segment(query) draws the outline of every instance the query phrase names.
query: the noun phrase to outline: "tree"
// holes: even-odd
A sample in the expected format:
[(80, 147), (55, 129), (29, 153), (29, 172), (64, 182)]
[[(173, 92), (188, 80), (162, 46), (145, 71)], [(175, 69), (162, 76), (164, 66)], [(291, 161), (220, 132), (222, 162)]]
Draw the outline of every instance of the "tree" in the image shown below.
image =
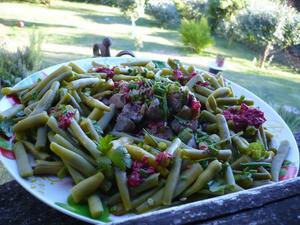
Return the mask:
[(147, 1), (143, 0), (119, 0), (118, 3), (118, 5), (125, 16), (129, 17), (131, 19), (132, 29), (132, 38), (135, 39), (136, 39), (136, 21), (141, 17), (144, 15), (145, 3)]
[(295, 10), (285, 4), (272, 2), (267, 0), (262, 2), (252, 1), (253, 4), (249, 4), (246, 8), (240, 11), (232, 23), (228, 32), (235, 39), (257, 47), (262, 50), (259, 59), (259, 66), (263, 67), (266, 60), (277, 52), (286, 48), (300, 43), (300, 14)]

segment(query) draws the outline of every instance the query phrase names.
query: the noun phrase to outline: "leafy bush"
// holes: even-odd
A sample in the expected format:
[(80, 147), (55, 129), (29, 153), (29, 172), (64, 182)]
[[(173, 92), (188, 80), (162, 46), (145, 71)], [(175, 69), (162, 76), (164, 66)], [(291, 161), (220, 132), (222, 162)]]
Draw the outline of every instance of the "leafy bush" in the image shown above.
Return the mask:
[(181, 24), (180, 29), (180, 31), (182, 38), (183, 43), (194, 50), (194, 51), (198, 53), (205, 48), (212, 44), (213, 42), (209, 25), (207, 20), (205, 17), (201, 17), (200, 21), (191, 20), (189, 21), (184, 19)]
[(149, 0), (146, 5), (145, 12), (156, 20), (159, 25), (167, 27), (173, 27), (171, 28), (177, 27), (180, 21), (178, 12), (174, 3), (172, 0), (159, 0), (161, 1), (153, 0)]
[(145, 4), (145, 0), (119, 0), (118, 3), (118, 7), (120, 7), (121, 11), (127, 16), (136, 20), (141, 17), (144, 13)]
[(222, 33), (227, 37), (249, 44), (263, 50), (260, 57), (259, 65), (262, 66), (269, 56), (273, 54), (277, 51), (288, 47), (300, 43), (300, 14), (296, 12), (293, 8), (283, 4), (277, 3), (267, 0), (257, 2), (253, 0), (245, 9), (239, 11), (235, 19), (229, 22), (222, 27), (223, 29)]
[(33, 32), (30, 37), (30, 42), (29, 46), (23, 49), (18, 48), (16, 52), (11, 52), (6, 49), (4, 45), (0, 47), (0, 75), (1, 73), (0, 82), (0, 86), (5, 86), (14, 84), (25, 77), (30, 73), (38, 70), (41, 68), (42, 60), (42, 53), (41, 48), (43, 37), (35, 32)]
[(205, 15), (205, 13), (207, 2), (206, 0), (174, 0), (176, 7), (181, 17), (181, 18), (189, 20), (191, 19), (198, 20), (202, 17), (201, 16)]
[(212, 28), (212, 30), (215, 30), (220, 22), (223, 20), (231, 20), (236, 13), (246, 5), (246, 1), (244, 0), (209, 0), (207, 13), (208, 15), (209, 22)]

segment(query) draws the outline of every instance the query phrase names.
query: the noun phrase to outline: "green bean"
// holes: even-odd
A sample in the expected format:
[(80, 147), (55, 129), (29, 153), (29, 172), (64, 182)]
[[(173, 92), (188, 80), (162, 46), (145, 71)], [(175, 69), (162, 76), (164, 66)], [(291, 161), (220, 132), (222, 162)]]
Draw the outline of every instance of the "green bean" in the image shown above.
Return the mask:
[(200, 114), (199, 120), (204, 122), (205, 120), (205, 122), (216, 123), (217, 121), (217, 120), (216, 116), (212, 113), (206, 110), (202, 110)]
[(216, 112), (217, 110), (217, 104), (215, 99), (213, 95), (211, 94), (212, 95), (208, 96), (207, 101), (205, 105), (207, 110), (211, 112)]
[(97, 99), (107, 96), (111, 95), (113, 92), (110, 90), (105, 90), (107, 91), (103, 91), (93, 95), (92, 97), (96, 99)]
[(84, 176), (81, 174), (75, 169), (71, 166), (65, 163), (66, 167), (67, 167), (68, 171), (72, 178), (75, 184), (76, 184), (80, 183), (83, 179), (84, 181)]
[(203, 86), (198, 86), (198, 85), (194, 87), (195, 91), (199, 94), (203, 96), (207, 97), (214, 92), (208, 88), (207, 88)]
[(235, 179), (233, 174), (231, 166), (228, 164), (227, 164), (225, 172), (225, 176), (227, 184), (232, 185), (236, 185)]
[(200, 82), (204, 82), (204, 81), (203, 77), (199, 74), (198, 74), (195, 76), (186, 83), (185, 86), (189, 88), (189, 90), (193, 91), (192, 90), (193, 88), (196, 84), (196, 83), (200, 81)]
[(149, 165), (154, 167), (155, 168), (164, 176), (165, 176), (168, 174), (168, 170), (165, 168), (160, 166), (156, 163), (155, 156), (143, 149), (139, 147), (134, 145), (130, 145), (126, 144), (127, 145), (124, 145), (128, 151), (128, 152), (134, 160), (140, 161), (144, 158), (145, 160), (146, 158)]
[(158, 186), (159, 182), (159, 173), (154, 173), (147, 178), (138, 186), (130, 189), (130, 192), (132, 196), (134, 196), (138, 195), (138, 194), (143, 192), (154, 187)]
[(73, 187), (71, 190), (71, 195), (74, 201), (74, 202), (78, 203), (84, 201), (82, 200), (86, 199), (99, 188), (104, 179), (104, 175), (100, 172), (99, 172), (83, 180), (79, 183), (74, 186)]
[(73, 131), (74, 135), (79, 141), (91, 154), (95, 159), (99, 157), (100, 157), (100, 153), (97, 149), (97, 147), (95, 143), (86, 135), (78, 124), (74, 119), (71, 119), (70, 128)]
[(2, 95), (6, 95), (4, 96), (10, 95), (17, 94), (23, 91), (28, 90), (34, 87), (36, 85), (34, 84), (29, 84), (31, 83), (24, 85), (22, 83), (22, 86), (7, 87), (3, 87), (1, 90)]
[(187, 188), (191, 186), (203, 171), (203, 169), (199, 163), (193, 163), (188, 169), (184, 170), (180, 176), (179, 180), (178, 180), (174, 196), (172, 197), (175, 198), (183, 193)]
[(73, 81), (72, 81), (66, 86), (70, 89), (75, 89), (84, 88), (90, 86), (92, 86), (96, 84), (101, 81), (99, 78), (82, 78), (84, 79), (80, 79)]
[(71, 96), (69, 93), (67, 93), (63, 96), (62, 96), (55, 106), (55, 107), (59, 107), (61, 105), (69, 103)]
[(127, 137), (131, 139), (135, 142), (143, 142), (143, 139), (141, 138), (130, 135), (124, 132), (115, 131), (111, 131), (110, 134), (112, 135), (120, 138), (121, 137)]
[(30, 103), (28, 102), (27, 108), (26, 106), (24, 109), (24, 114), (25, 112), (28, 116), (29, 115), (37, 105), (39, 103), (37, 100), (36, 102)]
[(246, 152), (247, 152), (247, 151), (249, 144), (249, 143), (245, 141), (239, 136), (233, 136), (232, 139), (233, 143), (239, 152), (243, 154)]
[(225, 82), (223, 76), (221, 72), (217, 73), (219, 74), (215, 74), (217, 75), (215, 76), (217, 80), (221, 87), (225, 87)]
[(37, 130), (37, 137), (35, 145), (36, 150), (41, 151), (45, 150), (47, 146), (47, 136), (48, 130), (46, 126), (42, 127), (39, 127)]
[[(141, 193), (148, 190), (153, 188), (159, 186), (162, 182), (159, 183), (159, 173), (156, 173), (151, 175), (142, 182), (139, 186), (135, 187), (129, 188), (130, 196), (136, 196)], [(115, 205), (122, 200), (121, 199), (120, 193), (116, 193), (107, 200), (107, 204), (110, 206)]]
[(22, 104), (17, 104), (6, 110), (1, 112), (0, 115), (0, 120), (5, 119), (9, 119), (13, 117), (19, 112), (24, 109), (24, 105)]
[(182, 142), (181, 141), (179, 138), (175, 138), (172, 142), (167, 148), (165, 151), (171, 155), (174, 156), (174, 155), (176, 151), (180, 146)]
[(201, 104), (206, 104), (207, 101), (207, 97), (200, 95), (196, 93), (194, 93), (194, 95)]
[(88, 105), (89, 107), (93, 108), (97, 108), (101, 110), (109, 112), (110, 110), (111, 112), (111, 108), (100, 101), (92, 97), (82, 94), (81, 97), (84, 103)]
[(150, 62), (152, 61), (148, 60), (133, 60), (135, 61), (121, 63), (122, 66), (145, 66)]
[(242, 156), (231, 164), (231, 168), (234, 169), (240, 169), (243, 167), (239, 164), (243, 163), (252, 161), (251, 160), (251, 159), (250, 157), (246, 155), (242, 155)]
[(146, 201), (158, 191), (159, 191), (162, 185), (159, 185), (159, 186), (143, 194), (132, 200), (132, 208), (135, 208), (142, 204)]
[(218, 98), (229, 96), (231, 93), (231, 89), (227, 87), (221, 87), (219, 88), (214, 91), (213, 90), (212, 96), (217, 99)]
[(115, 81), (119, 81), (123, 80), (126, 81), (135, 80), (139, 77), (135, 76), (123, 75), (114, 75), (112, 79)]
[(88, 198), (88, 204), (90, 213), (93, 219), (94, 218), (98, 218), (104, 210), (101, 199), (100, 198), (97, 194), (94, 194), (89, 197)]
[(80, 74), (84, 74), (85, 72), (81, 67), (76, 64), (72, 62), (67, 65), (72, 68), (73, 71)]
[(53, 99), (55, 94), (54, 95), (53, 90), (50, 90), (46, 92), (46, 93), (37, 104), (36, 106), (33, 110), (29, 115), (30, 116), (31, 116), (35, 115), (44, 111), (47, 111), (51, 105)]
[(70, 71), (66, 71), (68, 72), (63, 73), (46, 84), (44, 88), (38, 93), (37, 98), (40, 99), (49, 89), (51, 85), (51, 90), (53, 85), (53, 84), (57, 82), (58, 83), (70, 76), (72, 75), (72, 72)]
[(217, 98), (216, 101), (217, 105), (220, 106), (224, 106), (224, 105), (226, 106), (239, 105), (240, 99), (238, 98), (227, 97), (223, 97), (221, 98)]
[(94, 159), (78, 148), (72, 144), (62, 136), (58, 134), (57, 134), (53, 136), (53, 141), (65, 148), (70, 150), (78, 154), (88, 161), (90, 163), (95, 166), (97, 165)]
[(262, 143), (265, 149), (268, 150), (268, 145), (266, 135), (264, 131), (264, 130), (263, 126), (260, 126), (258, 130), (260, 134), (262, 139)]
[(56, 133), (63, 137), (71, 143), (71, 144), (76, 145), (76, 143), (69, 134), (64, 131), (63, 129), (59, 128), (58, 122), (57, 121), (54, 116), (50, 116), (49, 120), (47, 122), (48, 127), (55, 133)]
[(78, 109), (79, 113), (82, 115), (84, 115), (84, 112), (80, 105), (76, 102), (75, 98), (70, 94), (68, 93), (67, 95), (69, 99), (70, 104), (75, 108)]
[(203, 77), (203, 78), (209, 82), (211, 86), (215, 88), (216, 89), (220, 88), (221, 87), (216, 78), (212, 75), (208, 74), (204, 74)]
[(253, 183), (253, 181), (252, 177), (246, 174), (237, 174), (236, 176), (235, 174), (235, 179), (237, 184), (243, 188), (247, 188), (245, 189), (252, 187)]
[(271, 167), (271, 163), (265, 162), (244, 162), (246, 163), (241, 163), (239, 164), (243, 167), (256, 168), (261, 166), (266, 167)]
[(91, 113), (90, 113), (88, 117), (89, 119), (97, 121), (102, 117), (104, 112), (101, 110), (97, 108), (94, 108)]
[(70, 90), (71, 94), (75, 100), (78, 104), (82, 103), (82, 99), (81, 98), (76, 90), (71, 90), (71, 92)]
[(25, 102), (29, 101), (35, 93), (39, 93), (49, 82), (62, 74), (71, 70), (71, 68), (67, 66), (61, 66), (61, 67), (52, 73), (44, 79), (37, 83), (36, 86), (27, 93), (24, 95), (22, 100)]
[(203, 188), (215, 175), (221, 171), (222, 167), (222, 163), (221, 163), (217, 160), (213, 160), (215, 161), (210, 162), (208, 166), (200, 175), (192, 186), (183, 193), (183, 197), (187, 197), (197, 192)]
[[(162, 203), (165, 205), (170, 205), (172, 201), (173, 196), (175, 192), (175, 189), (179, 179), (182, 161), (181, 155), (181, 151), (179, 150), (175, 150), (175, 153), (172, 154), (175, 155), (175, 158), (173, 162), (172, 168), (170, 171), (169, 175), (168, 175), (162, 199)], [(174, 142), (170, 145), (172, 146), (172, 145)]]
[(130, 210), (132, 206), (131, 207), (131, 202), (128, 188), (127, 183), (127, 181), (126, 172), (122, 171), (118, 168), (115, 167), (115, 176), (118, 189), (120, 193), (122, 202), (124, 207), (126, 211), (128, 211)]
[(279, 179), (279, 173), (282, 165), (291, 148), (290, 145), (289, 141), (285, 140), (283, 142), (282, 140), (279, 146), (278, 150), (272, 161), (271, 171), (272, 179), (273, 181), (277, 182)]
[(62, 167), (63, 169), (63, 163), (60, 161), (52, 161), (36, 160), (36, 164), (34, 169), (33, 172), (34, 175), (57, 175), (57, 174)]
[(161, 200), (163, 195), (164, 189), (165, 188), (161, 188), (160, 190), (155, 193), (155, 194), (150, 197), (143, 203), (136, 208), (136, 211), (139, 213), (143, 213), (152, 209), (160, 205), (161, 205)]
[(264, 180), (271, 179), (271, 175), (269, 173), (265, 173), (261, 172), (263, 173), (254, 173), (252, 174), (252, 178), (255, 180)]
[(62, 179), (69, 175), (69, 173), (67, 168), (64, 164), (63, 167), (57, 172), (56, 176), (60, 179)]
[(229, 149), (218, 150), (216, 154), (213, 154), (212, 151), (208, 150), (202, 150), (194, 149), (196, 150), (190, 149), (183, 149), (183, 154), (182, 152), (183, 157), (188, 159), (195, 160), (199, 160), (204, 159), (210, 157), (215, 157), (219, 160), (226, 161), (230, 159), (232, 154), (232, 151)]
[(45, 152), (39, 152), (31, 142), (26, 141), (22, 141), (22, 142), (26, 149), (30, 151), (34, 157), (35, 159), (42, 160), (47, 160), (51, 158), (49, 154)]
[(41, 112), (41, 113), (31, 116), (28, 117), (20, 121), (13, 126), (13, 131), (17, 133), (18, 132), (24, 132), (42, 126), (46, 124), (49, 118), (47, 113), (45, 112)]
[(223, 139), (227, 139), (227, 141), (226, 142), (221, 144), (222, 147), (231, 147), (231, 141), (230, 134), (227, 122), (224, 116), (225, 115), (219, 114), (215, 117), (217, 118), (217, 122), (219, 133), (220, 138), (223, 140)]
[(217, 123), (211, 123), (213, 124), (208, 124), (206, 127), (206, 132), (211, 133), (213, 134), (218, 132), (218, 127)]
[(28, 177), (33, 175), (33, 171), (29, 161), (28, 156), (22, 143), (20, 142), (16, 142), (13, 146), (13, 151), (15, 155), (18, 169), (20, 176), (24, 177)]
[(268, 130), (265, 130), (266, 137), (268, 141), (271, 141), (274, 136), (274, 134)]
[(90, 136), (93, 140), (98, 141), (99, 139), (99, 135), (96, 130), (93, 124), (92, 125), (92, 121), (88, 118), (86, 118), (82, 120), (83, 125), (86, 126), (88, 133), (89, 131)]
[(109, 106), (111, 110), (110, 112), (105, 112), (102, 117), (97, 123), (101, 128), (104, 132), (105, 129), (108, 125), (116, 113), (115, 105), (114, 104), (110, 104)]
[(81, 156), (80, 155), (69, 150), (59, 145), (54, 142), (53, 141), (50, 145), (50, 149), (55, 153), (64, 161), (68, 164), (76, 169), (84, 175), (86, 176), (90, 176), (94, 174), (96, 171), (96, 169), (86, 160)]
[(272, 138), (269, 142), (268, 144), (268, 148), (270, 152), (272, 151), (276, 152), (278, 147), (278, 144), (276, 140), (274, 139), (276, 138)]

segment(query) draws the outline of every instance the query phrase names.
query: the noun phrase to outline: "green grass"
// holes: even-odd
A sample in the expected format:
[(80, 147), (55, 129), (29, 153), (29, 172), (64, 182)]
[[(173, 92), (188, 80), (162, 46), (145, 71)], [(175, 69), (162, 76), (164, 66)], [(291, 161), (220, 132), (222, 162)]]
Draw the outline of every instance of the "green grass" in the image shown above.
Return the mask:
[[(104, 36), (109, 35), (113, 40), (113, 54), (124, 49), (134, 50), (134, 42), (131, 38), (131, 28), (129, 20), (123, 17), (119, 9), (98, 5), (83, 3), (71, 2), (56, 0), (50, 7), (23, 3), (0, 3), (0, 40), (4, 40), (11, 46), (17, 46), (26, 43), (31, 28), (35, 27), (41, 31), (45, 36), (46, 40), (43, 46), (43, 50), (45, 54), (45, 59), (44, 66), (47, 66), (70, 60), (92, 56), (92, 45), (97, 42), (100, 42)], [(222, 54), (226, 56), (226, 63), (228, 67), (225, 73), (226, 78), (238, 83), (252, 91), (265, 100), (277, 105), (287, 105), (300, 110), (300, 76), (291, 71), (284, 66), (273, 64), (264, 69), (260, 69), (255, 66), (252, 59), (258, 55), (255, 51), (248, 49), (243, 45), (238, 43), (233, 43), (229, 46), (227, 41), (221, 38), (215, 37), (214, 40), (215, 44), (201, 53), (196, 55), (189, 52), (181, 43), (179, 33), (175, 30), (170, 30), (157, 27), (156, 23), (146, 16), (137, 21), (137, 32), (144, 41), (144, 47), (136, 55), (141, 56), (152, 57), (156, 59), (165, 59), (169, 56), (178, 58), (184, 62), (194, 64), (206, 69), (209, 62), (214, 60), (217, 54)], [(20, 28), (15, 25), (19, 19), (25, 22), (25, 28)]]

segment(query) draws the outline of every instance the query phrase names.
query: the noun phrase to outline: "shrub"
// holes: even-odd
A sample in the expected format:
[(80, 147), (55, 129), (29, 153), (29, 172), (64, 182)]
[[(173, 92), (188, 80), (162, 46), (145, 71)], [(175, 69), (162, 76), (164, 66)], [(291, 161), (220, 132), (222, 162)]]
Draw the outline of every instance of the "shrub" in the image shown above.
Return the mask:
[(180, 21), (178, 12), (174, 3), (172, 0), (159, 0), (161, 1), (153, 0), (149, 0), (146, 5), (145, 11), (146, 13), (154, 18), (160, 26), (168, 27), (172, 27), (173, 28), (178, 26)]
[(198, 20), (202, 17), (201, 16), (205, 15), (206, 6), (207, 4), (206, 0), (174, 0), (176, 7), (179, 13), (181, 18), (189, 20), (194, 19), (194, 20)]
[(30, 73), (38, 70), (41, 68), (42, 60), (42, 53), (41, 48), (43, 37), (35, 32), (33, 32), (30, 37), (30, 43), (28, 47), (22, 49), (20, 48), (15, 52), (11, 52), (6, 49), (4, 45), (0, 47), (0, 75), (1, 73), (0, 82), (0, 86), (5, 86), (14, 84), (25, 77)]
[(236, 13), (246, 5), (246, 1), (244, 0), (209, 0), (207, 13), (208, 15), (209, 22), (212, 28), (214, 31), (222, 20), (231, 20)]
[(272, 55), (276, 52), (292, 45), (299, 44), (300, 42), (300, 14), (290, 7), (279, 3), (275, 3), (267, 0), (258, 2), (253, 0), (247, 7), (238, 13), (235, 19), (223, 26), (224, 31), (223, 33), (228, 37), (230, 37), (235, 40), (241, 41), (257, 48), (263, 50), (260, 56), (259, 65), (263, 66), (268, 57)]
[(198, 53), (205, 48), (212, 44), (213, 42), (209, 25), (207, 19), (203, 17), (198, 21), (193, 20), (189, 21), (184, 19), (181, 24), (180, 29), (180, 31), (182, 38), (183, 43), (194, 50), (194, 51)]

